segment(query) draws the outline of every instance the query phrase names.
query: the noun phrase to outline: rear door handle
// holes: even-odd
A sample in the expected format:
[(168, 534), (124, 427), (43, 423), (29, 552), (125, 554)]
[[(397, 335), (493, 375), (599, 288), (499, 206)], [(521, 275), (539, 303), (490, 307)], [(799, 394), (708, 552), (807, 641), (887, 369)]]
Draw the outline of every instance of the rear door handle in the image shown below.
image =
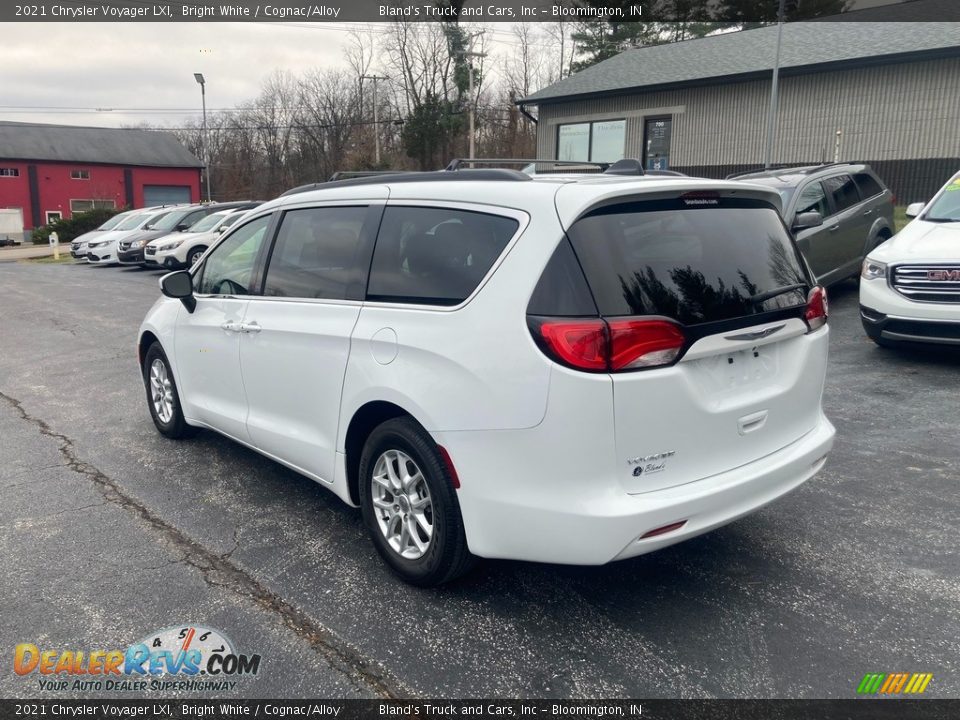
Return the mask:
[(863, 214), (864, 216), (868, 216), (872, 213), (872, 209), (867, 209)]
[(248, 323), (244, 322), (239, 325), (239, 331), (245, 333), (259, 333), (262, 329), (260, 325), (255, 321)]
[(241, 323), (234, 321), (228, 321), (221, 324), (221, 329), (228, 332), (241, 332), (242, 330)]

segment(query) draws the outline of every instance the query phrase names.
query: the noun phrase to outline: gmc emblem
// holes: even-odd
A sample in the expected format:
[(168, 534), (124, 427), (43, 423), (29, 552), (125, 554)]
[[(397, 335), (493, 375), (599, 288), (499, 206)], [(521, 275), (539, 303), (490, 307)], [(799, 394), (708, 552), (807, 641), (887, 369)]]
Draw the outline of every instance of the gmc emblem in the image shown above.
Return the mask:
[(932, 281), (960, 281), (960, 269), (939, 269), (935, 270), (927, 270), (927, 280)]

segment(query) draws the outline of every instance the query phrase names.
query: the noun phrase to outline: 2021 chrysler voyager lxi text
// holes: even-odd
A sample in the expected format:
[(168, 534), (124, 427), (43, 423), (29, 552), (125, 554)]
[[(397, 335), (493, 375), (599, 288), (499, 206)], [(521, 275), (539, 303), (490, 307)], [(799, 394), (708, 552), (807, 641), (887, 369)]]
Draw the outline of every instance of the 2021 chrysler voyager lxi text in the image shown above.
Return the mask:
[(212, 428), (321, 483), (351, 505), (359, 506), (376, 548), (395, 573), (417, 585), (435, 585), (465, 572), (476, 557), (596, 565), (646, 553), (725, 525), (795, 489), (822, 468), (835, 432), (820, 408), (828, 345), (826, 296), (813, 280), (778, 214), (780, 197), (773, 189), (736, 182), (650, 177), (527, 176), (513, 171), (467, 171), (347, 181), (285, 196), (257, 208), (235, 226), (192, 268), (162, 278), (163, 296), (148, 313), (139, 333), (139, 354), (150, 412), (160, 433), (179, 439), (196, 427)]

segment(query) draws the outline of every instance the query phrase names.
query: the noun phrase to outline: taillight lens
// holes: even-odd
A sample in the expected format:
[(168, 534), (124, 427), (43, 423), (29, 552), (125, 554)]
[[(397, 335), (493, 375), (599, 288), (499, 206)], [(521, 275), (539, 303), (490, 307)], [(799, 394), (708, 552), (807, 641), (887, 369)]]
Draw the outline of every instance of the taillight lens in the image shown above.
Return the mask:
[(539, 331), (545, 349), (556, 359), (562, 363), (578, 369), (604, 372), (607, 368), (607, 346), (606, 323), (602, 320), (587, 320), (547, 321), (540, 324)]
[(828, 304), (826, 291), (823, 287), (817, 286), (812, 289), (808, 295), (808, 300), (805, 315), (805, 319), (810, 331), (814, 331), (827, 323), (828, 315)]
[(662, 320), (617, 319), (608, 321), (601, 319), (551, 319), (531, 321), (531, 329), (539, 345), (548, 355), (560, 363), (576, 369), (597, 372), (615, 372), (668, 365), (676, 359), (686, 342), (682, 329), (673, 322)]
[(677, 357), (685, 342), (685, 338), (681, 329), (673, 322), (658, 320), (613, 320), (608, 322), (610, 337), (610, 369), (614, 371), (657, 366), (671, 363)]

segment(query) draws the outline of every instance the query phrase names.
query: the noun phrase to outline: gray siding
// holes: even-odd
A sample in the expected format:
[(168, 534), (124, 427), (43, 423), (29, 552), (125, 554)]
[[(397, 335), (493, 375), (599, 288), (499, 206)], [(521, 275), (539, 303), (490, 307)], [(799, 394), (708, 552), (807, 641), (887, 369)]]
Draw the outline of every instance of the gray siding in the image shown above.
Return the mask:
[[(840, 160), (891, 161), (960, 157), (960, 57), (935, 60), (781, 77), (777, 138), (772, 162), (780, 164), (807, 163), (833, 159), (836, 130), (842, 129)], [(755, 166), (762, 163), (770, 79), (628, 95), (618, 95), (543, 105), (539, 108), (538, 147), (539, 157), (555, 157), (557, 126), (561, 123), (600, 119), (627, 118), (626, 157), (642, 157), (643, 118), (667, 114), (673, 115), (671, 167), (726, 167)]]

